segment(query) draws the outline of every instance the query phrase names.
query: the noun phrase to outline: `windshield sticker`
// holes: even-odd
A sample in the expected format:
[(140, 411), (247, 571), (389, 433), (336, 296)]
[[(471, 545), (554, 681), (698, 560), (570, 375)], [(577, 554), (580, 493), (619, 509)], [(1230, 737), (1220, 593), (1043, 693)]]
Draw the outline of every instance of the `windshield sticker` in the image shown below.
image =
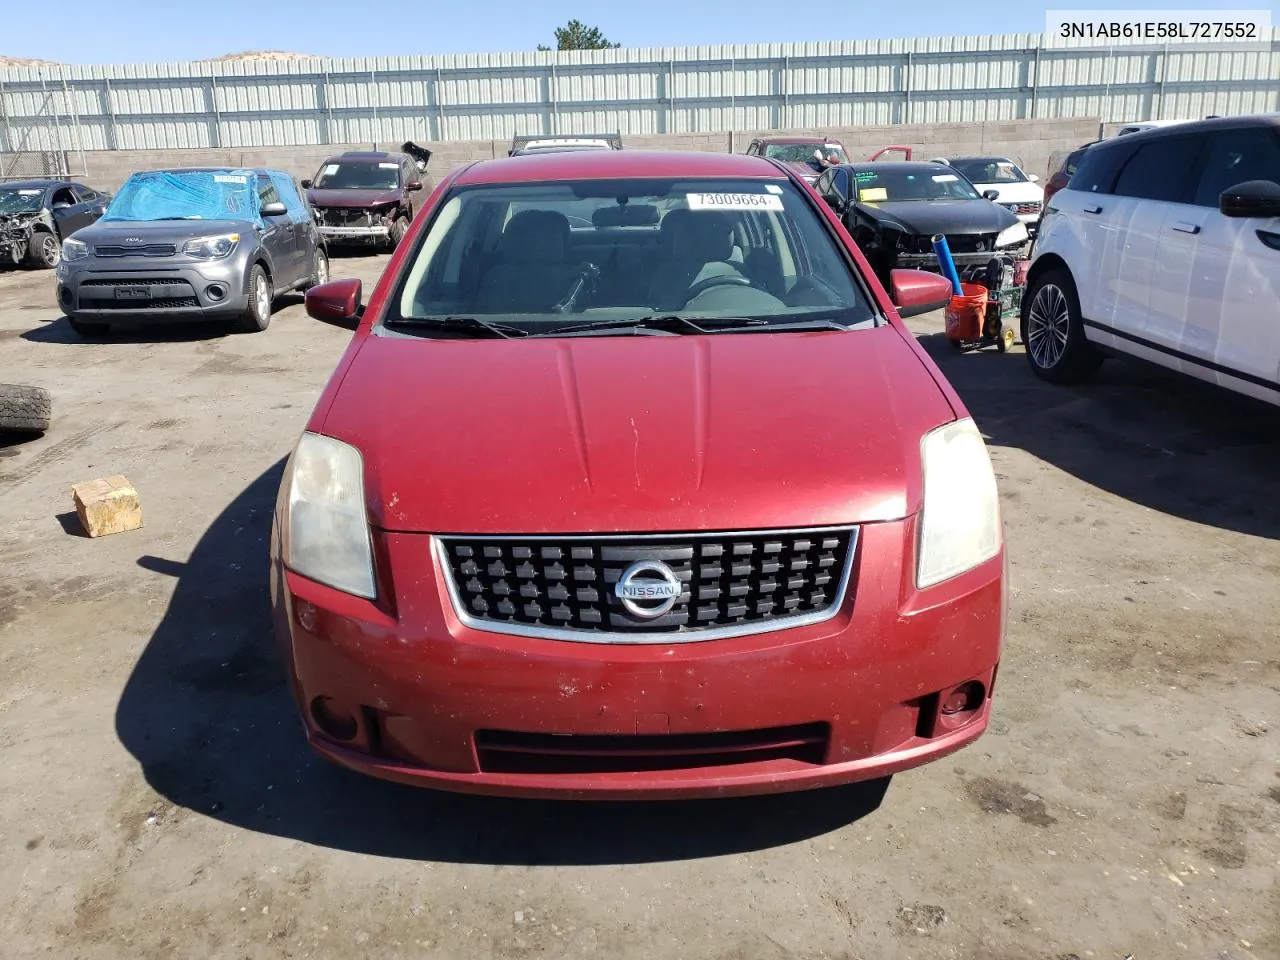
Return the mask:
[(339, 164), (328, 164), (323, 167), (320, 176), (323, 177), (328, 177), (336, 174), (339, 169)]
[(395, 163), (380, 162), (377, 166), (381, 169), (388, 169), (395, 170), (399, 168), (399, 164)]
[(957, 181), (958, 177), (953, 174), (942, 174), (940, 175), (935, 175), (931, 177), (932, 181), (937, 183), (952, 182)]
[(773, 194), (743, 193), (715, 193), (711, 194), (687, 193), (688, 206), (690, 210), (773, 210), (780, 211), (784, 210), (781, 198)]
[(770, 194), (780, 195), (784, 192), (780, 186), (773, 184), (768, 184), (764, 187)]
[(213, 179), (214, 183), (245, 184), (248, 182), (245, 175), (214, 174)]
[(887, 201), (888, 197), (887, 188), (883, 187), (872, 187), (859, 190), (859, 200), (862, 202), (874, 202)]
[(877, 179), (878, 174), (873, 171), (856, 171), (854, 176), (857, 182), (867, 182)]
[(39, 189), (19, 189), (17, 194), (24, 196), (37, 196), (43, 193), (43, 191)]

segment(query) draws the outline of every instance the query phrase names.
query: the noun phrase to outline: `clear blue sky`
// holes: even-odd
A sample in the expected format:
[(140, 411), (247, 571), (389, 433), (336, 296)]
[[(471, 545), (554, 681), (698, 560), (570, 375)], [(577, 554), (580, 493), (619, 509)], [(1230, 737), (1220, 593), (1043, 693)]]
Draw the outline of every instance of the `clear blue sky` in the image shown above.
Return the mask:
[[(215, 3), (180, 0), (141, 3), (128, 0), (58, 0), (53, 5), (11, 0), (0, 14), (0, 54), (85, 64), (198, 59), (249, 49), (278, 49), (324, 56), (358, 56), (532, 50), (539, 42), (554, 46), (553, 29), (573, 17), (600, 28), (610, 40), (632, 46), (801, 41), (1042, 31), (1045, 8), (1161, 8), (1143, 0), (1109, 5), (1102, 1), (1034, 5), (1026, 2), (987, 3), (968, 0), (838, 0), (822, 3), (791, 3), (768, 0), (472, 0), (432, 3), (417, 0), (221, 0)], [(1271, 9), (1273, 22), (1279, 22), (1275, 0), (1201, 0), (1195, 3), (1169, 3), (1162, 5), (1206, 9)]]

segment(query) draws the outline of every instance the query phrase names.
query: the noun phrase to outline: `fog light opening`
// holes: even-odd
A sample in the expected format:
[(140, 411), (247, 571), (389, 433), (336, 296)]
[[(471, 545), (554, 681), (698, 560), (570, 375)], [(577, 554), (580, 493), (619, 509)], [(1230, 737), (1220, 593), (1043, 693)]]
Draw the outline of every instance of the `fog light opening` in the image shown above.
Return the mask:
[(227, 288), (221, 284), (212, 284), (207, 286), (205, 292), (206, 296), (210, 301), (217, 302), (224, 300), (227, 295)]
[(318, 696), (312, 700), (310, 707), (312, 718), (321, 731), (334, 740), (347, 742), (355, 739), (359, 731), (359, 725), (356, 717), (331, 698), (323, 696)]
[(942, 697), (940, 709), (941, 714), (946, 717), (954, 717), (961, 714), (970, 713), (976, 710), (981, 706), (985, 696), (984, 686), (978, 681), (970, 681), (951, 690)]
[(69, 288), (65, 286), (60, 286), (58, 290), (58, 298), (61, 303), (65, 305), (70, 305), (73, 300), (72, 294)]

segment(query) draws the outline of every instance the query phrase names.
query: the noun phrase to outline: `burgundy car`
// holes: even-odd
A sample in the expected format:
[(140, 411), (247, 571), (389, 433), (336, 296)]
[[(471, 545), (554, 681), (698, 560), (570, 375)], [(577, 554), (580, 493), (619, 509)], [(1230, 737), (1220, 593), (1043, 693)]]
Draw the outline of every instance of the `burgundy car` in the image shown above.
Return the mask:
[(379, 151), (352, 151), (326, 158), (313, 178), (301, 182), (315, 214), (319, 231), (328, 243), (342, 245), (369, 245), (393, 249), (400, 243), (421, 206), (424, 187), (432, 185), (426, 169), (432, 152), (408, 141), (398, 153)]
[(786, 164), (810, 184), (814, 183), (825, 169), (831, 166), (850, 162), (845, 148), (837, 138), (821, 136), (775, 136), (754, 139), (748, 146), (746, 154), (750, 156), (759, 156), (780, 161)]
[(996, 482), (981, 432), (899, 315), (936, 308), (949, 299), (948, 282), (931, 273), (895, 271), (887, 294), (833, 213), (784, 164), (740, 155), (599, 151), (485, 160), (452, 172), (436, 189), (365, 306), (359, 280), (332, 281), (306, 295), (312, 316), (355, 323), (356, 331), (286, 466), (272, 536), (271, 585), (276, 628), (309, 742), (330, 761), (379, 777), (442, 789), (511, 795), (613, 798), (706, 796), (796, 790), (889, 776), (971, 744), (987, 727), (1005, 626), (1006, 566)]

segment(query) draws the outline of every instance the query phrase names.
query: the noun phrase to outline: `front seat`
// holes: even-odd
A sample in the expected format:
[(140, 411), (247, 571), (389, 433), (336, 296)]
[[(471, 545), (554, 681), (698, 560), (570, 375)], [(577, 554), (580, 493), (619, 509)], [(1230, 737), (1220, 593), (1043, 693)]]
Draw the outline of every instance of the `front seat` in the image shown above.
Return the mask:
[(570, 233), (569, 220), (561, 213), (542, 210), (527, 210), (515, 214), (507, 224), (496, 248), (492, 264), (482, 277), (476, 295), (478, 307), (485, 312), (502, 313), (546, 313), (568, 294), (579, 273), (577, 266), (566, 262)]
[(660, 309), (678, 309), (686, 304), (690, 287), (708, 277), (722, 275), (743, 277), (742, 273), (728, 259), (733, 255), (734, 243), (731, 220), (723, 212), (681, 209), (669, 212), (662, 221), (660, 243), (662, 255), (654, 269), (649, 291), (649, 303)]

